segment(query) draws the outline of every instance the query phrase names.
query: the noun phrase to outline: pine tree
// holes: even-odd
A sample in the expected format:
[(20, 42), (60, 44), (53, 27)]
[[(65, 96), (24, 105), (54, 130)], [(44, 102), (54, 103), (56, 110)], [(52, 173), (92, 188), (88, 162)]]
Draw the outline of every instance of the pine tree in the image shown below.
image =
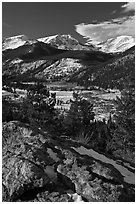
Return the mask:
[(20, 107), (20, 117), (22, 120), (26, 120), (27, 123), (29, 121), (30, 123), (35, 120), (35, 123), (36, 121), (38, 125), (43, 126), (48, 124), (48, 125), (52, 124), (55, 113), (55, 111), (54, 107), (55, 103), (53, 102), (56, 100), (50, 97), (49, 96), (49, 90), (48, 92), (46, 85), (45, 87), (42, 83), (38, 83), (34, 85), (32, 85), (30, 86), (28, 91), (27, 96), (24, 100)]
[(79, 93), (74, 92), (73, 95), (74, 100), (71, 100), (71, 104), (70, 109), (65, 120), (65, 121), (69, 134), (73, 134), (71, 135), (75, 136), (80, 132), (85, 130), (89, 127), (90, 123), (90, 121), (94, 120), (94, 115), (95, 115), (93, 111), (93, 104), (87, 100), (82, 97)]
[(117, 98), (116, 103), (116, 116), (115, 114), (116, 129), (114, 132), (112, 141), (112, 145), (111, 143), (113, 149), (116, 150), (120, 149), (120, 151), (123, 151), (123, 154), (127, 155), (127, 151), (129, 155), (130, 154), (131, 158), (133, 153), (134, 155), (135, 136), (135, 96), (134, 81), (132, 84), (130, 80), (130, 84), (129, 81), (127, 86), (127, 83), (125, 88), (121, 93), (121, 98)]

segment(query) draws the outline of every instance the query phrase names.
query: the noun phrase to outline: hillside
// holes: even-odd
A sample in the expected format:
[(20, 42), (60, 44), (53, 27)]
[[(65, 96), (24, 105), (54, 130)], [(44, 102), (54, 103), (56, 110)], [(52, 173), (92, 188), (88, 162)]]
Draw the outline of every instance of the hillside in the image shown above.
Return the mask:
[(77, 81), (79, 85), (86, 86), (86, 87), (91, 86), (97, 86), (105, 88), (118, 88), (122, 89), (124, 85), (124, 82), (130, 79), (134, 79), (135, 77), (135, 47), (133, 47), (128, 50), (118, 55), (113, 59), (105, 63), (98, 66), (99, 65), (91, 65), (89, 62), (85, 69), (73, 75), (70, 81)]
[[(29, 44), (29, 43), (14, 49), (8, 49), (4, 51), (3, 52), (3, 77), (7, 77), (9, 78), (11, 77), (17, 80), (19, 79), (17, 78), (24, 80), (24, 78), (30, 80), (34, 80), (34, 78), (38, 79), (42, 79), (46, 81), (51, 79), (52, 78), (54, 80), (58, 78), (64, 80), (64, 76), (70, 76), (81, 68), (83, 68), (83, 66), (80, 61), (80, 60), (84, 61), (86, 60), (91, 61), (91, 63), (99, 64), (113, 58), (113, 54), (107, 54), (100, 51), (92, 50), (65, 50), (56, 48), (48, 44), (41, 42), (34, 42), (36, 43)], [(66, 66), (64, 70), (64, 63), (65, 63), (67, 67)], [(55, 72), (55, 66), (57, 70)], [(58, 65), (59, 67), (59, 73), (58, 70)], [(63, 65), (62, 63), (63, 60)], [(49, 72), (50, 69), (50, 74)]]
[[(3, 43), (3, 78), (11, 78), (15, 80), (27, 81), (41, 80), (46, 82), (59, 81), (61, 80), (71, 82), (76, 82), (80, 85), (87, 87), (92, 86), (99, 86), (105, 88), (122, 88), (125, 80), (127, 80), (130, 78), (134, 78), (134, 64), (135, 52), (134, 46), (124, 52), (112, 54), (113, 53), (106, 53), (101, 51), (97, 51), (95, 47), (91, 47), (80, 44), (77, 40), (73, 38), (69, 35), (56, 35), (38, 39), (39, 40), (34, 41), (30, 40), (23, 36), (12, 37), (4, 40)], [(132, 40), (133, 39), (125, 37), (121, 36), (123, 37), (113, 40), (108, 40), (107, 45), (106, 42), (102, 43), (102, 51), (104, 46), (109, 45), (111, 47), (119, 43), (120, 46)]]

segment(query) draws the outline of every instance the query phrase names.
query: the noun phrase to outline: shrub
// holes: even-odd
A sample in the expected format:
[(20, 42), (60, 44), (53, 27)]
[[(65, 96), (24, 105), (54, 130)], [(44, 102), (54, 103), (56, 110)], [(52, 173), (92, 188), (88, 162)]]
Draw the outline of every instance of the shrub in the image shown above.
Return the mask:
[(91, 134), (86, 132), (86, 131), (83, 131), (79, 132), (77, 136), (76, 135), (75, 140), (79, 141), (80, 143), (84, 144), (88, 145), (86, 144), (90, 144), (93, 133), (90, 135)]

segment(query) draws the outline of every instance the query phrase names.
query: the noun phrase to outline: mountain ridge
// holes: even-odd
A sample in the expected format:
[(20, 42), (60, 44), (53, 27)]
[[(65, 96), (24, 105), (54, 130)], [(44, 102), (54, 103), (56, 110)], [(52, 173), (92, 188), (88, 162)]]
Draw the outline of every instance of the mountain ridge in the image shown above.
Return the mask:
[(36, 42), (42, 42), (50, 45), (54, 47), (59, 49), (72, 50), (90, 50), (95, 49), (93, 50), (98, 50), (109, 53), (110, 52), (116, 53), (119, 52), (123, 52), (127, 50), (131, 47), (135, 45), (135, 39), (131, 36), (124, 36), (126, 35), (115, 37), (117, 38), (111, 38), (107, 40), (96, 45), (93, 44), (92, 41), (87, 44), (82, 44), (76, 39), (69, 34), (55, 34), (57, 35), (53, 35), (39, 38), (35, 40), (31, 40), (25, 35), (21, 35), (5, 38), (2, 43), (2, 49), (3, 51), (9, 49), (14, 49), (25, 44), (32, 44)]
[[(53, 36), (49, 38), (46, 38), (46, 42), (49, 41), (49, 43), (44, 43), (45, 38), (41, 41), (35, 40), (37, 41), (26, 41), (25, 44), (23, 36), (20, 36), (19, 39), (23, 38), (23, 42), (24, 44), (18, 47), (14, 49), (7, 49), (3, 51), (3, 77), (13, 78), (17, 80), (37, 80), (41, 79), (49, 82), (62, 80), (72, 82), (75, 78), (75, 82), (79, 83), (85, 86), (93, 84), (95, 85), (99, 83), (100, 78), (103, 82), (106, 77), (105, 75), (112, 75), (109, 71), (109, 65), (113, 64), (121, 68), (116, 69), (119, 74), (119, 78), (114, 75), (117, 79), (118, 82), (122, 75), (118, 72), (124, 73), (123, 64), (119, 66), (117, 61), (121, 61), (126, 66), (128, 55), (130, 59), (131, 57), (131, 62), (134, 58), (134, 47), (130, 48), (124, 52), (108, 53), (98, 50), (92, 48), (87, 50), (71, 49), (61, 49), (56, 46), (50, 44), (50, 40), (56, 40), (57, 36)], [(64, 39), (72, 37), (67, 35)], [(128, 74), (127, 70), (130, 72), (129, 68), (124, 72)], [(110, 85), (110, 80), (107, 79), (105, 85), (109, 81)], [(113, 73), (113, 66), (111, 66), (111, 68)], [(114, 83), (118, 84), (115, 79)], [(127, 76), (124, 74), (122, 78)], [(109, 41), (111, 42), (114, 40), (112, 39)], [(108, 71), (106, 68), (103, 67), (108, 67)], [(100, 70), (104, 70), (104, 74), (102, 71)], [(105, 78), (101, 78), (102, 75)], [(113, 81), (113, 77), (111, 76), (111, 77)], [(94, 73), (98, 72), (98, 74)], [(122, 57), (125, 56), (125, 58)]]
[(115, 52), (113, 53), (119, 52), (123, 52), (127, 50), (135, 45), (135, 39), (131, 36), (118, 36), (117, 38), (113, 38), (106, 40), (106, 41), (99, 44), (98, 43), (99, 50), (109, 53), (107, 52)]
[(2, 41), (2, 49), (3, 51), (9, 49), (14, 49), (25, 44), (26, 42), (27, 40), (28, 42), (28, 37), (25, 35), (17, 35), (19, 36), (14, 36), (6, 38)]
[(56, 35), (39, 38), (35, 40), (31, 39), (29, 39), (26, 35), (22, 35), (14, 36), (3, 39), (2, 44), (3, 44), (2, 49), (4, 51), (8, 49), (14, 49), (21, 46), (26, 44), (30, 44), (38, 42), (42, 42), (50, 45), (54, 47), (59, 49), (72, 50), (91, 50), (91, 49), (96, 47), (94, 46), (87, 46), (83, 44), (82, 44), (77, 40), (70, 35), (68, 34), (56, 34)]

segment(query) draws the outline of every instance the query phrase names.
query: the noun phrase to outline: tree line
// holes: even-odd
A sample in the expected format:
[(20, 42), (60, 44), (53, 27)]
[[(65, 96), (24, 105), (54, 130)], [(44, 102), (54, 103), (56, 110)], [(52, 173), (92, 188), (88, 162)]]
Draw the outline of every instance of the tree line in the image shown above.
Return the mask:
[(32, 85), (27, 88), (27, 94), (25, 98), (23, 98), (21, 102), (17, 103), (11, 100), (3, 98), (2, 104), (3, 106), (3, 122), (7, 122), (13, 120), (17, 120), (31, 125), (44, 130), (48, 130), (55, 138), (62, 136), (60, 135), (65, 135), (70, 138), (74, 139), (86, 145), (88, 145), (103, 153), (104, 153), (125, 159), (134, 162), (135, 142), (135, 100), (134, 83), (126, 83), (128, 84), (123, 90), (121, 94), (121, 98), (117, 98), (116, 102), (116, 112), (112, 120), (111, 114), (109, 120), (97, 121), (95, 119), (95, 114), (93, 110), (93, 103), (83, 98), (79, 93), (75, 92), (73, 94), (73, 100), (71, 100), (70, 109), (67, 111), (65, 110), (61, 112), (57, 109), (55, 109), (55, 96), (51, 96), (47, 88), (43, 83), (39, 82)]

